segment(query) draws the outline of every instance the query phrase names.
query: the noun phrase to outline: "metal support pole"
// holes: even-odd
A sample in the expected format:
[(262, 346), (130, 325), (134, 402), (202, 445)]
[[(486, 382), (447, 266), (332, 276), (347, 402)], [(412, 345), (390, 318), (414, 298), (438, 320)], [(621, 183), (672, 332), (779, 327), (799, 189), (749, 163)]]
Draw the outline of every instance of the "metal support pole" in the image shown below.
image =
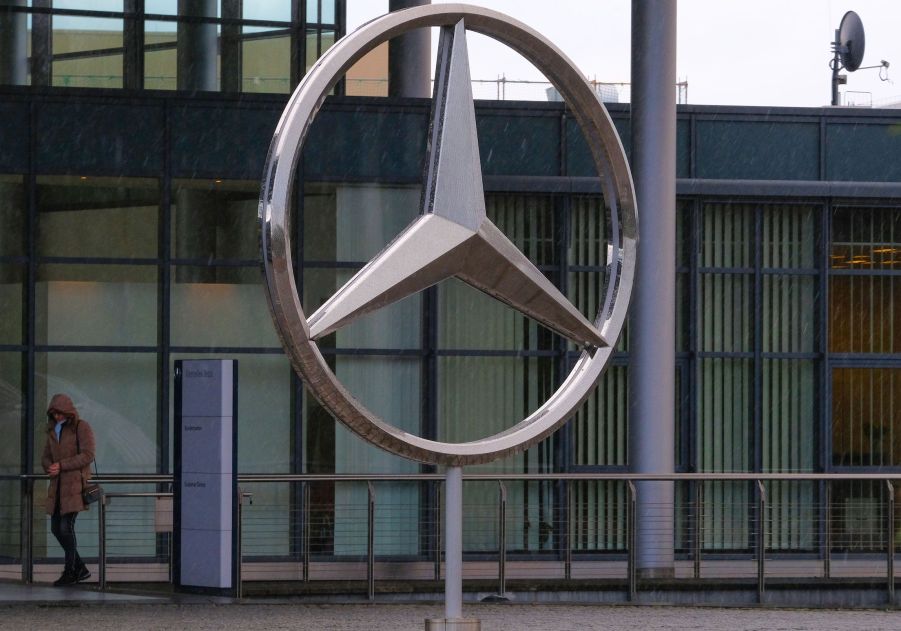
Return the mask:
[(0, 0), (0, 85), (25, 85), (27, 81), (27, 15), (23, 12), (12, 12), (5, 8), (10, 7), (23, 8), (27, 6), (26, 0)]
[[(177, 86), (179, 90), (202, 91), (218, 91), (217, 73), (217, 61), (219, 45), (216, 23), (184, 22), (177, 24)], [(200, 18), (217, 18), (218, 4), (216, 0), (178, 0), (178, 13), (179, 17)]]
[(825, 546), (824, 553), (824, 578), (831, 578), (831, 557), (833, 544), (832, 543), (832, 525), (831, 502), (831, 483), (828, 481), (824, 481), (824, 520), (825, 518), (824, 531)]
[(302, 579), (304, 583), (309, 582), (310, 578), (310, 553), (311, 547), (310, 543), (311, 527), (311, 492), (309, 483), (303, 482), (303, 507), (302, 548), (303, 559), (302, 570)]
[(507, 492), (503, 482), (499, 480), (499, 513), (498, 517), (499, 521), (498, 525), (499, 529), (499, 566), (498, 570), (499, 588), (498, 595), (503, 598), (506, 593), (506, 581), (505, 577), (506, 573), (506, 547), (507, 549), (506, 524)]
[(107, 560), (106, 537), (106, 504), (108, 499), (103, 495), (97, 505), (98, 507), (98, 575), (99, 587), (102, 592), (106, 589), (106, 570)]
[[(429, 28), (421, 28), (395, 38), (389, 42), (389, 50), (388, 95), (394, 97), (412, 97), (427, 98), (431, 97), (431, 33)], [(431, 4), (431, 0), (389, 0), (389, 11), (394, 11)]]
[(462, 532), (463, 510), (462, 467), (452, 466), (446, 469), (445, 508), (445, 548), (446, 552), (445, 573), (445, 619), (462, 618), (462, 577), (463, 573), (462, 562)]
[(628, 555), (628, 565), (627, 569), (628, 577), (628, 601), (634, 601), (637, 599), (637, 549), (637, 526), (636, 522), (637, 514), (637, 493), (635, 484), (629, 479), (628, 483), (627, 535)]
[[(676, 0), (632, 0), (632, 166), (640, 215), (641, 231), (631, 313), (629, 463), (634, 473), (673, 473), (675, 469), (675, 418), (676, 212)], [(637, 533), (637, 571), (644, 577), (673, 577), (674, 570), (674, 483), (667, 481), (639, 482)]]
[(441, 525), (441, 491), (440, 484), (436, 484), (434, 516), (435, 521), (434, 528), (435, 553), (434, 558), (434, 581), (440, 581), (441, 577), (441, 564), (442, 548)]
[(757, 515), (758, 523), (756, 544), (757, 556), (757, 567), (758, 575), (757, 580), (758, 602), (762, 603), (765, 595), (765, 526), (766, 492), (765, 487), (762, 481), (758, 479), (757, 484), (758, 501), (757, 502)]
[(375, 530), (375, 492), (372, 482), (367, 482), (368, 492), (367, 547), (367, 595), (369, 600), (374, 600), (375, 596), (375, 576), (374, 572), (375, 552), (374, 532)]
[(702, 527), (703, 523), (703, 482), (697, 480), (694, 484), (695, 491), (694, 504), (694, 521), (693, 540), (692, 544), (693, 550), (693, 577), (700, 580), (701, 572)]
[(242, 536), (243, 497), (244, 496), (238, 488), (237, 499), (237, 513), (236, 550), (236, 568), (235, 595), (237, 599), (243, 598), (242, 579), (242, 559), (243, 555)]
[(894, 560), (894, 517), (895, 505), (894, 486), (890, 480), (886, 480), (887, 501), (886, 530), (887, 573), (888, 601), (889, 605), (894, 606), (895, 602)]
[(572, 543), (573, 533), (572, 504), (572, 486), (568, 480), (564, 481), (566, 492), (565, 515), (566, 522), (564, 530), (565, 534), (564, 568), (565, 580), (570, 581), (572, 578), (572, 553), (573, 547)]
[(21, 544), (22, 579), (25, 584), (31, 584), (33, 581), (33, 550), (34, 528), (33, 510), (34, 480), (30, 478), (27, 478), (22, 481), (22, 503), (21, 526), (20, 530), (21, 534)]
[(445, 618), (425, 619), (425, 631), (479, 631), (481, 622), (477, 619), (462, 619), (462, 592), (463, 558), (462, 526), (463, 522), (463, 481), (462, 466), (448, 466), (445, 472)]

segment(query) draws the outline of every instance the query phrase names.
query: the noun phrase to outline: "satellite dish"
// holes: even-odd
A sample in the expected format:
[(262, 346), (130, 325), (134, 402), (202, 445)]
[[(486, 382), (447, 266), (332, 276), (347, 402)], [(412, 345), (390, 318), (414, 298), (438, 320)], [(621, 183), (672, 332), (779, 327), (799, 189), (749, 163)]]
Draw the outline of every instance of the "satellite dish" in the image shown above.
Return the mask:
[(855, 11), (847, 11), (841, 20), (838, 33), (838, 51), (842, 66), (849, 72), (857, 71), (863, 60), (865, 48), (865, 35), (862, 21)]

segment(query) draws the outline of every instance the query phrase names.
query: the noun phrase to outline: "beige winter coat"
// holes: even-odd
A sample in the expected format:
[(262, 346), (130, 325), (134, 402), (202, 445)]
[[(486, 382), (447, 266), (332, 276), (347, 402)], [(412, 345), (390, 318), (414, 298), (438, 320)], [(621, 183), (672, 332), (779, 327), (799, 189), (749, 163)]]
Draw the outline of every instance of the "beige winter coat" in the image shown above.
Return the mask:
[(82, 498), (82, 490), (85, 483), (91, 476), (91, 464), (94, 459), (95, 449), (95, 439), (92, 429), (88, 423), (79, 417), (77, 410), (69, 397), (58, 393), (52, 399), (47, 413), (58, 411), (66, 416), (67, 420), (62, 426), (59, 441), (55, 435), (55, 420), (49, 419), (47, 427), (47, 436), (42, 458), (42, 464), (44, 471), (49, 473), (49, 466), (54, 463), (60, 463), (60, 474), (50, 479), (46, 507), (47, 513), (53, 515), (57, 493), (60, 493), (60, 513), (65, 514), (87, 510)]

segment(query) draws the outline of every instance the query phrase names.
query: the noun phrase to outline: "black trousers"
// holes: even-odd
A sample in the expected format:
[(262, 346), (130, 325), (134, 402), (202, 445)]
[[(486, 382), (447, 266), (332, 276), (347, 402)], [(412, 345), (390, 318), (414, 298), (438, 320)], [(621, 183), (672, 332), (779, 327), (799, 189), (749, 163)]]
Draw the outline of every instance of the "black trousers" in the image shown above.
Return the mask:
[(74, 573), (84, 565), (77, 551), (77, 544), (75, 530), (75, 523), (78, 513), (74, 512), (64, 514), (60, 514), (60, 505), (59, 492), (57, 492), (56, 499), (56, 504), (51, 519), (51, 531), (65, 552), (65, 570), (70, 573)]

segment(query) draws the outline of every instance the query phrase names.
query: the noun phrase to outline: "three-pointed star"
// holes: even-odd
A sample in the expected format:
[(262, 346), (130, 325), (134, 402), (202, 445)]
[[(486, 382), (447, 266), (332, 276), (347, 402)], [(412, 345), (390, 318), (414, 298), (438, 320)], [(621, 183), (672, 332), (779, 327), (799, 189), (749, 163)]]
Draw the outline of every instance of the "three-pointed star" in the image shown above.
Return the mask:
[(492, 296), (584, 347), (595, 348), (609, 345), (602, 335), (486, 216), (464, 24), (462, 20), (453, 27), (441, 28), (422, 214), (312, 315), (309, 319), (311, 339), (318, 339), (342, 327), (357, 317), (385, 306), (451, 277), (455, 277)]

